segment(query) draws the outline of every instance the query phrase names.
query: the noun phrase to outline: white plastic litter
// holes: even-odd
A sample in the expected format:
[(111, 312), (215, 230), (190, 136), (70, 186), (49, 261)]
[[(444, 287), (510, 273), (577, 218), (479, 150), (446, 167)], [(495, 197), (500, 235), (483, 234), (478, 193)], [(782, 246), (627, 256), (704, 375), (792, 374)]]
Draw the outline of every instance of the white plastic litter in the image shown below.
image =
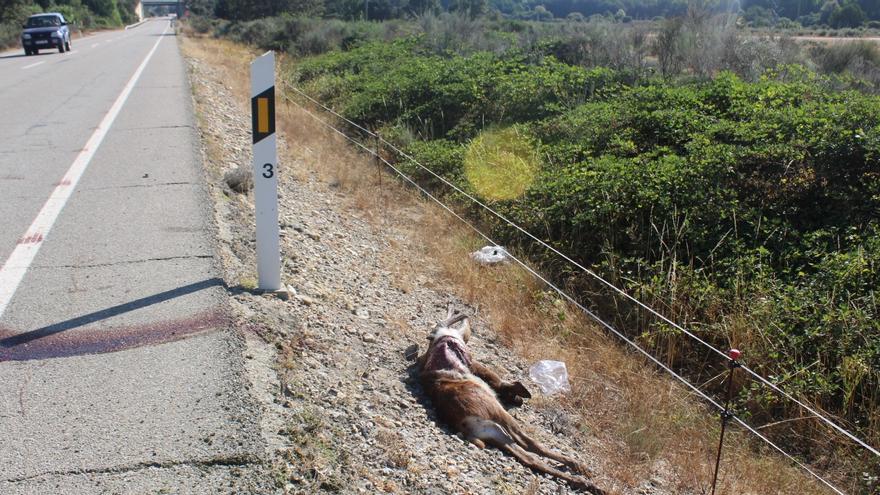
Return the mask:
[(529, 370), (529, 375), (532, 380), (536, 382), (544, 395), (552, 395), (561, 392), (569, 393), (571, 389), (568, 380), (568, 375), (565, 363), (563, 362), (548, 360), (542, 360), (531, 366)]
[(481, 264), (494, 264), (503, 262), (507, 260), (508, 256), (505, 249), (500, 246), (485, 246), (479, 250), (471, 253), (471, 257)]

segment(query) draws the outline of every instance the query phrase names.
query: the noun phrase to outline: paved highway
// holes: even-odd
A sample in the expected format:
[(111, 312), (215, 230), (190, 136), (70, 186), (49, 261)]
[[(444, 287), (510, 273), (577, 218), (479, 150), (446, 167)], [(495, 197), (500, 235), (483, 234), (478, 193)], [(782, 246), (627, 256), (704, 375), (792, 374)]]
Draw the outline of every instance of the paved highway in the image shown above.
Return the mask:
[(227, 328), (223, 302), (225, 296), (212, 242), (212, 226), (185, 68), (174, 36), (165, 20), (155, 20), (126, 31), (109, 32), (73, 41), (73, 51), (26, 57), (19, 51), (0, 53), (0, 494), (101, 493), (246, 493), (264, 480), (255, 465), (262, 457), (257, 408), (247, 393), (239, 338)]

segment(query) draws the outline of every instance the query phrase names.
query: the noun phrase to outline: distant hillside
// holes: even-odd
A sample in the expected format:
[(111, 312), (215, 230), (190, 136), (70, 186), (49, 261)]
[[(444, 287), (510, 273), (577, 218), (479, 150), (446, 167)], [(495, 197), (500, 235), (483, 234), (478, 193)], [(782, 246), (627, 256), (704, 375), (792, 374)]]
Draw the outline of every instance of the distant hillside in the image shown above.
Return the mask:
[[(796, 27), (825, 26), (832, 28), (849, 28), (863, 26), (880, 28), (880, 0), (745, 0), (741, 2), (730, 0), (545, 0), (368, 0), (262, 0), (192, 0), (187, 4), (193, 14), (205, 16), (214, 16), (230, 20), (243, 21), (286, 14), (302, 15), (347, 20), (384, 20), (416, 17), (428, 12), (453, 11), (465, 12), (474, 17), (495, 12), (511, 18), (537, 20), (550, 20), (564, 18), (577, 20), (596, 15), (615, 18), (620, 21), (647, 20), (684, 15), (689, 10), (713, 13), (728, 12), (741, 15), (742, 23), (758, 27), (767, 26)], [(109, 2), (113, 0), (91, 0)]]
[(519, 17), (541, 19), (602, 15), (626, 19), (646, 19), (683, 15), (690, 5), (697, 5), (700, 9), (712, 12), (725, 12), (740, 13), (748, 24), (760, 26), (782, 25), (786, 27), (824, 25), (834, 28), (858, 27), (880, 19), (880, 0), (745, 0), (741, 2), (711, 0), (702, 2), (679, 0), (660, 1), (656, 0), (491, 0), (491, 5), (502, 13)]

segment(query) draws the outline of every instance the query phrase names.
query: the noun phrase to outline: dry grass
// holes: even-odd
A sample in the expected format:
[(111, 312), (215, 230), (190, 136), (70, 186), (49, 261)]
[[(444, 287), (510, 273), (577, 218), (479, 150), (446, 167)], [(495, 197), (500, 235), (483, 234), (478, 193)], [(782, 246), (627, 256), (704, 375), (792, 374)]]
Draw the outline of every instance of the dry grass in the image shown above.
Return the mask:
[(386, 455), (386, 460), (389, 466), (404, 469), (409, 468), (412, 457), (412, 453), (407, 447), (405, 440), (401, 434), (389, 428), (379, 428), (376, 434), (377, 443), (382, 447)]
[[(481, 316), (514, 350), (528, 360), (555, 359), (567, 362), (574, 391), (562, 400), (564, 407), (578, 411), (585, 440), (599, 461), (600, 484), (628, 492), (652, 478), (660, 478), (665, 489), (685, 493), (709, 493), (719, 426), (717, 417), (680, 386), (592, 324), (580, 311), (562, 302), (515, 265), (487, 268), (474, 265), (467, 254), (481, 246), (480, 238), (432, 203), (428, 202), (380, 169), (373, 159), (361, 153), (296, 106), (282, 103), (278, 109), (278, 130), (290, 148), (282, 151), (282, 163), (304, 162), (303, 174), (315, 174), (345, 193), (351, 212), (371, 220), (377, 229), (405, 232), (404, 243), (415, 246), (436, 264), (426, 274), (424, 265), (400, 264), (395, 270), (396, 284), (405, 290), (417, 284), (440, 283), (480, 310)], [(718, 494), (827, 494), (807, 475), (783, 459), (756, 446), (747, 435), (734, 429), (727, 438)], [(247, 103), (247, 62), (253, 53), (236, 45), (214, 40), (185, 40), (186, 51), (227, 72), (230, 90)], [(332, 116), (319, 116), (332, 123)]]

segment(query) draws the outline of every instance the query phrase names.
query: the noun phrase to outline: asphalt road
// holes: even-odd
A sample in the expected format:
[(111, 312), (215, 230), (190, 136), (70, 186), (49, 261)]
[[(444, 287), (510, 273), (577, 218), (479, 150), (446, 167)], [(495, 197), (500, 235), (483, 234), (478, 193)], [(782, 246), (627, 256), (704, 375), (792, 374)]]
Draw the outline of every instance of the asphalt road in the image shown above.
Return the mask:
[(157, 19), (127, 31), (109, 32), (73, 41), (73, 51), (25, 57), (21, 51), (0, 53), (0, 494), (39, 493), (259, 493), (263, 477), (255, 467), (265, 451), (259, 435), (258, 409), (248, 395), (240, 339), (228, 327), (214, 246), (211, 220), (185, 67), (169, 22)]

